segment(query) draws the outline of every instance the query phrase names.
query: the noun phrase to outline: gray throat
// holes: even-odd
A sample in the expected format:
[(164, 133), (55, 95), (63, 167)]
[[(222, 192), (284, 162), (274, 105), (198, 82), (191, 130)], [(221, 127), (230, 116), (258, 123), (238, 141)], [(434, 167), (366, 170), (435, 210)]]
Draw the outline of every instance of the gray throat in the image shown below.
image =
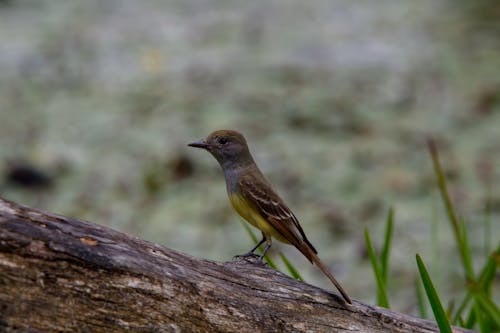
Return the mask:
[(226, 167), (222, 166), (226, 182), (226, 185), (228, 194), (239, 190), (239, 184), (240, 176), (245, 172), (248, 167), (242, 166), (230, 167)]

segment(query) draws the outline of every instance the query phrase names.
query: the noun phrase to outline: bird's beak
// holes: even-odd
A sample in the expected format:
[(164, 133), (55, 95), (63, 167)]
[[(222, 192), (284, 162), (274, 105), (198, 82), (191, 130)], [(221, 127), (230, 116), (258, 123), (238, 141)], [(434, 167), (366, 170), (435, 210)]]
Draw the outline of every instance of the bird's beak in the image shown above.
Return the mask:
[(199, 148), (207, 149), (209, 146), (203, 139), (201, 140), (189, 143), (188, 146)]

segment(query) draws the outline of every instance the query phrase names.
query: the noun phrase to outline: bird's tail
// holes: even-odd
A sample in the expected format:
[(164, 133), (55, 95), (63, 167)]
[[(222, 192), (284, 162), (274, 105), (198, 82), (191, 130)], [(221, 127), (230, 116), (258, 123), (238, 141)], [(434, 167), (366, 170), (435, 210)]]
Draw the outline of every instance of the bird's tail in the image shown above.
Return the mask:
[(308, 249), (306, 257), (314, 264), (324, 273), (337, 289), (341, 294), (343, 298), (347, 303), (352, 304), (352, 302), (350, 298), (345, 291), (326, 266), (319, 258), (315, 252), (311, 249), (308, 248)]

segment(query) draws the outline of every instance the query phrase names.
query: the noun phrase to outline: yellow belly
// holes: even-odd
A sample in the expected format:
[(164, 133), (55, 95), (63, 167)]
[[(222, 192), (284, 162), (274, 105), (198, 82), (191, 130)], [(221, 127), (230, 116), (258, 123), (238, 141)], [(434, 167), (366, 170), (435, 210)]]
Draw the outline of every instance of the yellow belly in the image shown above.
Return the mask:
[(285, 243), (289, 243), (286, 239), (281, 236), (272, 226), (269, 222), (260, 215), (257, 210), (252, 207), (248, 203), (241, 195), (237, 194), (230, 194), (229, 197), (231, 203), (233, 207), (238, 213), (242, 217), (251, 224), (262, 231), (266, 236), (272, 236), (280, 241)]

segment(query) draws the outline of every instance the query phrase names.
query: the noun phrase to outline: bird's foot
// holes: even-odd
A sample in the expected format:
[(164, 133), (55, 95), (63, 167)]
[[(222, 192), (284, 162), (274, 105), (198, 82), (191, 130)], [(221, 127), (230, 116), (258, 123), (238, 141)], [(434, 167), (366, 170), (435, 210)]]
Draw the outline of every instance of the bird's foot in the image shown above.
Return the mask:
[(240, 255), (237, 255), (232, 258), (237, 259), (242, 259), (248, 262), (250, 262), (254, 264), (267, 265), (267, 263), (263, 260), (263, 256), (251, 252)]
[(257, 254), (256, 254), (253, 252), (250, 252), (242, 254), (238, 255), (236, 255), (232, 258), (260, 258), (261, 256)]

